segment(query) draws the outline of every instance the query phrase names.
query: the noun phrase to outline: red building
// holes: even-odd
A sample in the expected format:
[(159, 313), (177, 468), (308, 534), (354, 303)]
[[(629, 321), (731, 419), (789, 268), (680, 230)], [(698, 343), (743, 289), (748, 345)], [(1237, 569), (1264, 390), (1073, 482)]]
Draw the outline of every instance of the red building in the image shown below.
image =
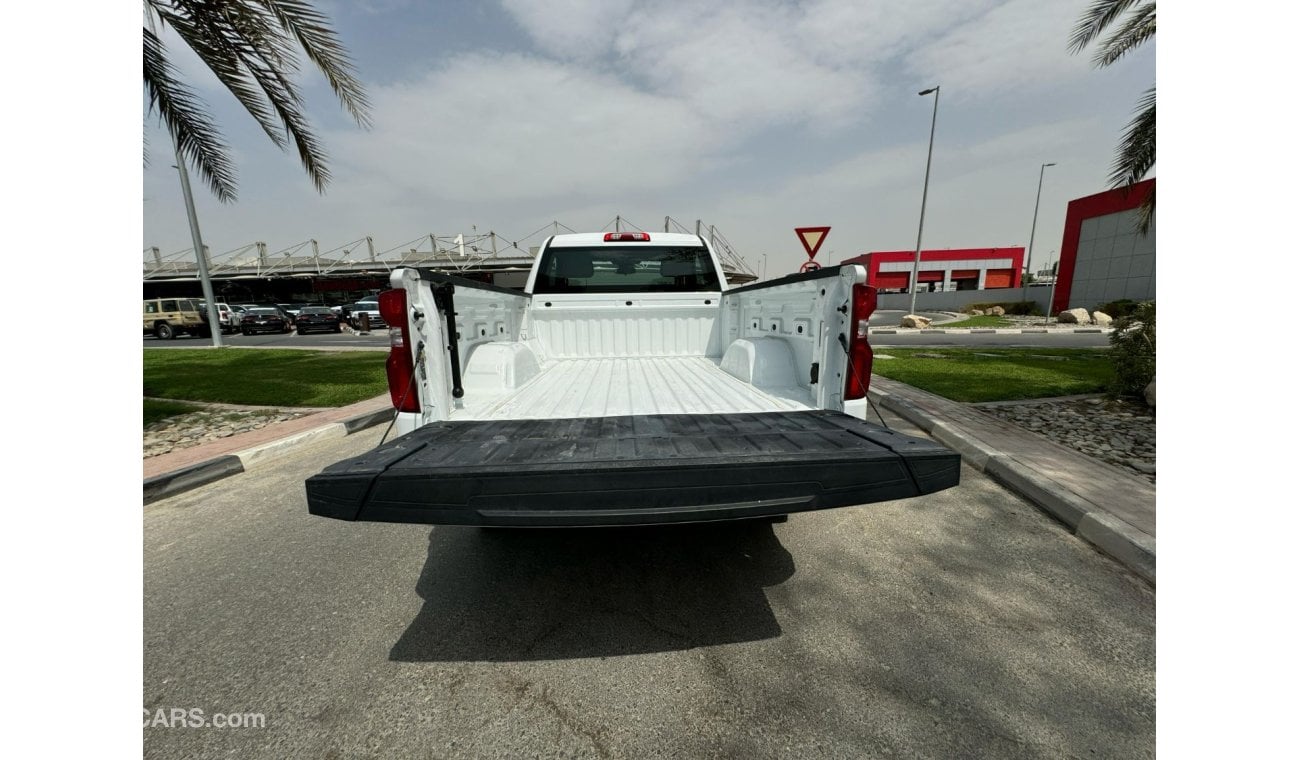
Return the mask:
[(1156, 246), (1154, 223), (1148, 235), (1136, 231), (1138, 208), (1155, 188), (1155, 178), (1124, 188), (1114, 189), (1070, 201), (1067, 207), (1056, 288), (1051, 306), (1052, 315), (1073, 307), (1092, 309), (1101, 304), (1121, 299), (1152, 300), (1156, 294), (1155, 271)]
[[(964, 290), (976, 290), (1020, 287), (1025, 249), (1020, 247), (923, 250), (918, 271), (918, 292)], [(844, 260), (844, 264), (861, 264), (868, 270), (868, 285), (875, 287), (882, 293), (908, 292), (915, 256), (914, 251), (875, 251)]]

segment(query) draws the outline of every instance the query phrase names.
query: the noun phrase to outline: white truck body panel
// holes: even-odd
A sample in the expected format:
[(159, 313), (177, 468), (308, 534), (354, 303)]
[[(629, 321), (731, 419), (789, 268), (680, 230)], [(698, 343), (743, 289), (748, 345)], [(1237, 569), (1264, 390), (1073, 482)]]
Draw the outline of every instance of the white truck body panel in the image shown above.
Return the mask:
[(397, 269), (390, 282), (402, 291), (382, 297), (394, 348), (387, 363), (395, 406), (411, 408), (415, 392), (420, 411), (398, 415), (398, 436), (370, 452), (333, 464), (306, 482), (310, 513), (341, 520), (522, 527), (584, 527), (777, 518), (791, 513), (911, 498), (958, 484), (961, 455), (931, 441), (907, 436), (864, 421), (865, 401), (844, 402), (847, 372), (869, 372), (866, 320), (872, 301), (870, 290), (853, 289), (867, 278), (861, 266), (842, 266), (732, 289), (726, 286), (716, 255), (700, 237), (653, 233), (561, 235), (543, 244), (525, 294), (427, 270)]
[[(433, 421), (571, 418), (645, 414), (742, 413), (819, 409), (845, 410), (862, 419), (866, 404), (858, 401), (846, 409), (842, 399), (847, 361), (838, 336), (846, 330), (852, 285), (866, 281), (866, 271), (850, 265), (836, 275), (767, 286), (751, 286), (731, 292), (549, 293), (532, 295), (459, 285), (454, 289), (455, 319), (464, 396), (453, 398), (445, 317), (419, 270), (399, 269), (392, 273), (391, 286), (407, 290), (412, 345), (425, 347), (417, 362), (421, 413), (400, 413), (396, 431), (401, 435)], [(555, 248), (602, 245), (603, 234), (560, 235), (547, 242)], [(696, 236), (655, 233), (646, 245), (709, 246)], [(535, 263), (525, 293), (535, 288), (539, 268)], [(717, 257), (710, 252), (721, 282), (725, 282)], [(812, 365), (817, 364), (818, 383), (812, 381)]]

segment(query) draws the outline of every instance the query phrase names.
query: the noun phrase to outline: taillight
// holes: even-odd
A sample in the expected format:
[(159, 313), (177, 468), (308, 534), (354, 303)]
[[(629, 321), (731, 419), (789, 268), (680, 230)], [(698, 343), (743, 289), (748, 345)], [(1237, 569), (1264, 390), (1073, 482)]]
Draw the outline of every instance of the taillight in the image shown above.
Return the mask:
[(392, 404), (399, 412), (419, 412), (421, 408), (415, 381), (414, 364), (410, 346), (409, 325), (406, 315), (407, 300), (405, 289), (396, 288), (379, 293), (379, 314), (387, 324), (398, 326), (389, 328), (390, 352), (386, 362), (386, 371)]
[(604, 238), (604, 242), (650, 242), (650, 235), (646, 232), (615, 232), (605, 234)]
[(848, 363), (844, 398), (849, 401), (866, 397), (872, 365), (873, 355), (868, 342), (868, 330), (869, 318), (876, 308), (877, 302), (877, 293), (875, 287), (859, 284), (852, 287), (851, 319), (849, 325), (849, 340)]

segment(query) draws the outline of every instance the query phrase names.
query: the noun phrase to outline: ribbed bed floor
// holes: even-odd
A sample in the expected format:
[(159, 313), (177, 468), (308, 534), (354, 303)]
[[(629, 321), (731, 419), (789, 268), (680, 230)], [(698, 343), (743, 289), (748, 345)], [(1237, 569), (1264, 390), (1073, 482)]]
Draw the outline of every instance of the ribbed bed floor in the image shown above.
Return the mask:
[(808, 388), (757, 388), (721, 370), (717, 360), (704, 357), (651, 357), (647, 358), (603, 358), (551, 361), (542, 365), (542, 373), (520, 389), (504, 395), (488, 396), (467, 387), (464, 408), (453, 412), (452, 420), (548, 419), (658, 414), (716, 414), (811, 410), (811, 394)]

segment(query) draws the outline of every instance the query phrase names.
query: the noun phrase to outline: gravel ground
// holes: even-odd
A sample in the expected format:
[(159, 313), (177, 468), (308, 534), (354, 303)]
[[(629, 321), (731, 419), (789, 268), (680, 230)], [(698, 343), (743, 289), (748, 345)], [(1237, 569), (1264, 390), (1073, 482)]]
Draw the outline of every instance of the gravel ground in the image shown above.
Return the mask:
[(1155, 443), (1155, 412), (1143, 403), (1129, 400), (1094, 397), (979, 405), (983, 410), (1085, 454), (1125, 469), (1155, 484), (1156, 478)]
[(168, 418), (145, 427), (143, 437), (143, 458), (148, 458), (248, 431), (262, 428), (269, 424), (291, 420), (310, 414), (313, 410), (302, 411), (261, 408), (214, 408)]

